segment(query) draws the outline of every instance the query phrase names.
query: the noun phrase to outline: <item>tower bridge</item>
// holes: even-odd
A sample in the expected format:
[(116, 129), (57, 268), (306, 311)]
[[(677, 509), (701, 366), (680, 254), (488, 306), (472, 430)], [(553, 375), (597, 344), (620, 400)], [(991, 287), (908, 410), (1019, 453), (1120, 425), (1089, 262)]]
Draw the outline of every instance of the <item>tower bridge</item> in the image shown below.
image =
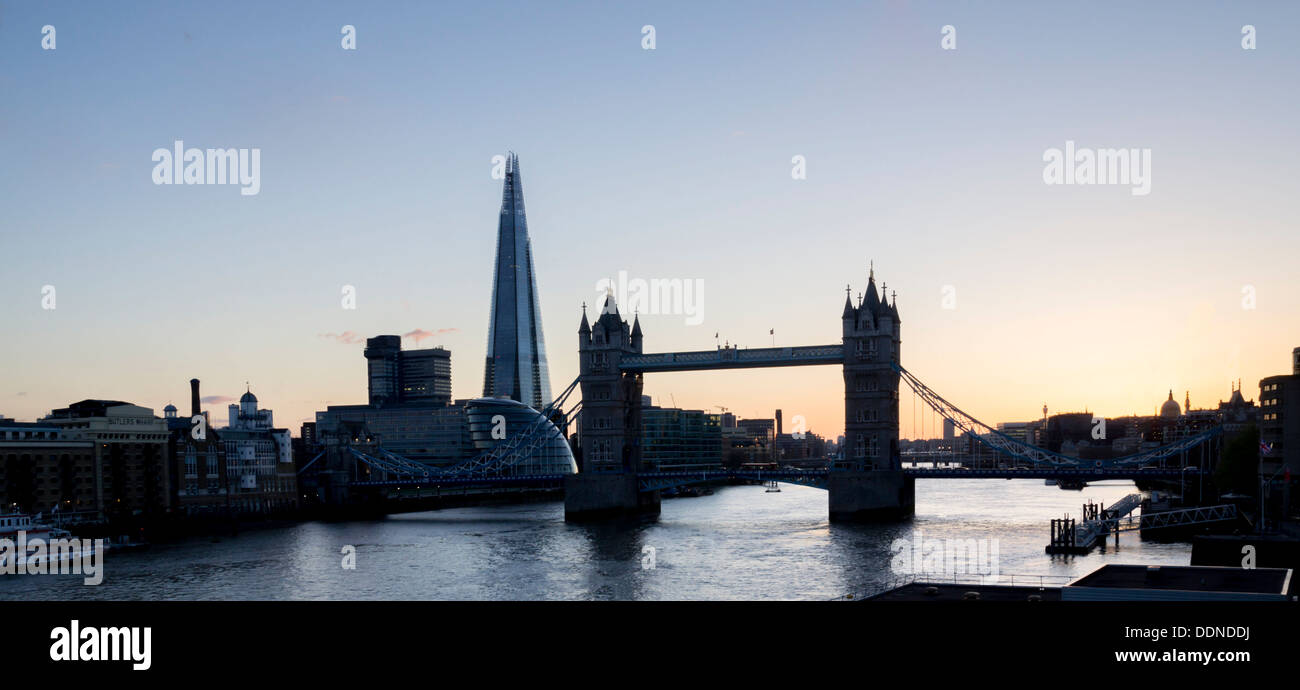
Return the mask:
[(912, 514), (914, 507), (914, 479), (904, 474), (898, 451), (901, 320), (896, 306), (878, 292), (872, 271), (864, 294), (855, 305), (848, 290), (841, 316), (843, 340), (836, 344), (745, 350), (721, 347), (713, 351), (644, 353), (644, 335), (637, 316), (630, 326), (620, 315), (612, 294), (608, 295), (595, 324), (589, 322), (585, 306), (579, 331), (580, 382), (583, 404), (578, 433), (579, 473), (565, 480), (566, 519), (574, 520), (659, 511), (659, 482), (641, 482), (641, 476), (655, 473), (641, 458), (641, 400), (645, 373), (817, 365), (841, 365), (844, 377), (846, 459), (830, 469), (821, 481), (829, 493), (829, 513), (832, 520), (896, 519)]

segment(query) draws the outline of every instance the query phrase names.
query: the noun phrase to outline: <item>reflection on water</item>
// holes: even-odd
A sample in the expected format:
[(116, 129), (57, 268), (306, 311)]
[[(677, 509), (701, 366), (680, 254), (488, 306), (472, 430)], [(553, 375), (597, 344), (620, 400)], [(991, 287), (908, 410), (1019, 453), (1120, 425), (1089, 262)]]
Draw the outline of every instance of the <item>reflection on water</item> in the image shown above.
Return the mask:
[[(0, 599), (453, 599), (457, 600), (704, 599), (826, 599), (875, 592), (892, 581), (890, 544), (896, 539), (998, 539), (1000, 574), (1080, 576), (1106, 562), (1186, 565), (1190, 556), (1190, 544), (1141, 542), (1135, 534), (1122, 534), (1119, 548), (1080, 557), (1047, 557), (1048, 520), (1068, 512), (1077, 517), (1085, 499), (1109, 504), (1136, 490), (1130, 482), (1111, 482), (1067, 492), (1036, 480), (936, 479), (917, 481), (917, 515), (908, 522), (871, 525), (829, 524), (824, 490), (784, 484), (780, 493), (767, 493), (762, 486), (726, 487), (708, 496), (665, 500), (660, 518), (633, 525), (576, 525), (563, 522), (563, 503), (467, 508), (391, 516), (383, 520), (341, 523), (306, 523), (286, 528), (247, 531), (234, 538), (197, 539), (140, 552), (107, 554), (104, 584), (84, 587), (79, 576), (0, 576)], [(356, 546), (356, 570), (343, 569), (343, 546)], [(654, 569), (643, 569), (643, 548), (654, 548)]]

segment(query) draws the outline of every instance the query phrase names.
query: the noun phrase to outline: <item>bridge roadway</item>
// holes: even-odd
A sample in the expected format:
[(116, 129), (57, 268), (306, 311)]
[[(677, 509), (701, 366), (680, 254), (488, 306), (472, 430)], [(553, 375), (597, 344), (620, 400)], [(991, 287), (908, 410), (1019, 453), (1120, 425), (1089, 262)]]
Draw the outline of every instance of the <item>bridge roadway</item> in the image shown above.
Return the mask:
[[(1043, 467), (1027, 469), (910, 468), (903, 470), (904, 476), (915, 479), (960, 479), (964, 478), (1009, 479), (1077, 479), (1091, 481), (1115, 480), (1199, 478), (1199, 471), (1181, 471), (1177, 469), (1131, 469), (1118, 467), (1080, 468)], [(641, 492), (718, 480), (773, 481), (825, 488), (829, 469), (734, 470), (716, 469), (712, 470), (651, 471), (638, 473)], [(563, 486), (565, 474), (548, 474), (509, 476), (475, 475), (445, 475), (431, 474), (419, 478), (353, 482), (352, 486), (384, 488), (447, 488), (479, 486), (558, 488)]]
[(830, 345), (766, 348), (742, 349), (731, 347), (707, 351), (674, 352), (625, 355), (619, 360), (619, 371), (633, 373), (687, 371), (790, 366), (843, 364), (843, 344)]

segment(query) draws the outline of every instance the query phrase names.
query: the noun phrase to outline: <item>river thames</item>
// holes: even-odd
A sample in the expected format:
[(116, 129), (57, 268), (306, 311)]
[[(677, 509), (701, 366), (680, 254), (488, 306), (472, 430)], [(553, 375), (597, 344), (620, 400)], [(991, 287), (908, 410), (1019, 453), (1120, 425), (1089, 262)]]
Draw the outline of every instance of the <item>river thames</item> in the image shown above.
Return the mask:
[[(285, 527), (250, 530), (233, 537), (193, 539), (134, 552), (108, 552), (102, 585), (86, 586), (79, 575), (29, 575), (0, 577), (0, 600), (118, 600), (823, 600), (872, 594), (899, 580), (891, 568), (894, 540), (996, 540), (999, 581), (1049, 575), (1053, 584), (1085, 574), (1105, 563), (1188, 565), (1191, 544), (1142, 542), (1135, 533), (1121, 534), (1119, 547), (1075, 557), (1048, 556), (1049, 520), (1067, 513), (1077, 518), (1086, 499), (1109, 504), (1136, 490), (1131, 482), (1115, 481), (1067, 492), (1038, 480), (922, 479), (916, 483), (916, 516), (908, 522), (872, 525), (829, 524), (825, 490), (788, 485), (771, 494), (762, 486), (726, 486), (704, 497), (664, 499), (658, 519), (628, 526), (567, 524), (563, 519), (563, 501), (400, 514), (373, 521), (303, 523)], [(344, 548), (355, 547), (355, 569), (344, 568)]]

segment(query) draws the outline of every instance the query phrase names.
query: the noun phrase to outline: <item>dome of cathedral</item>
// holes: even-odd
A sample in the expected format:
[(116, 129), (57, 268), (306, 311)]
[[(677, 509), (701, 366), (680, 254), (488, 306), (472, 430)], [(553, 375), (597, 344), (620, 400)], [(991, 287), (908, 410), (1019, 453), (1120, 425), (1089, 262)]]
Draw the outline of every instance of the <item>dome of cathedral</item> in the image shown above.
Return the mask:
[(1180, 406), (1172, 397), (1172, 390), (1170, 390), (1168, 399), (1162, 404), (1159, 417), (1169, 419), (1176, 418), (1180, 416), (1182, 412)]

